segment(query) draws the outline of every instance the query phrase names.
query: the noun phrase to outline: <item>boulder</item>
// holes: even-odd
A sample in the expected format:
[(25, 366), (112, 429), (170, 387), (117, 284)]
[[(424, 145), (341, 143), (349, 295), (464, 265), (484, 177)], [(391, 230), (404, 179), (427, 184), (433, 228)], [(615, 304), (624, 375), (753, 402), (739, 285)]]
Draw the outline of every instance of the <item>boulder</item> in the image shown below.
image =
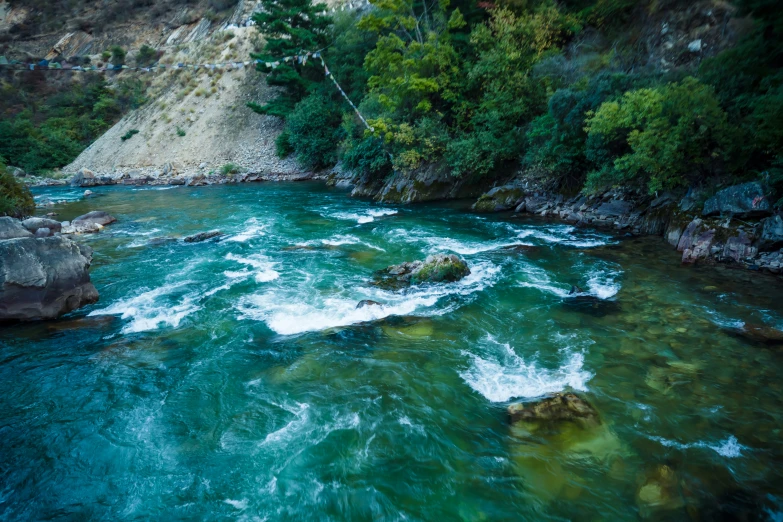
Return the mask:
[(691, 247), (695, 239), (701, 232), (703, 222), (700, 218), (695, 218), (686, 227), (679, 237), (679, 240), (676, 246), (678, 251), (682, 252)]
[(675, 472), (668, 465), (661, 465), (654, 469), (645, 477), (644, 482), (637, 491), (636, 499), (642, 518), (652, 518), (656, 513), (661, 517), (660, 512), (682, 509), (685, 505), (684, 500), (680, 493), (679, 481)]
[(525, 197), (524, 201), (522, 202), (516, 207), (515, 212), (522, 212), (537, 213), (549, 206), (550, 200), (545, 196), (534, 194)]
[(23, 169), (16, 167), (8, 167), (8, 171), (16, 178), (22, 178), (26, 177), (26, 173)]
[(37, 238), (49, 237), (53, 235), (54, 235), (54, 233), (51, 229), (47, 228), (43, 227), (45, 228), (41, 228), (37, 229), (34, 235)]
[(217, 230), (213, 230), (211, 231), (203, 232), (189, 236), (184, 238), (184, 242), (190, 243), (201, 242), (205, 241), (209, 239), (215, 238), (223, 235), (221, 231)]
[(55, 220), (37, 217), (33, 217), (22, 221), (22, 226), (30, 232), (36, 234), (39, 229), (48, 229), (51, 233), (47, 235), (57, 232), (61, 232), (61, 223)]
[(98, 300), (98, 294), (90, 279), (88, 270), (92, 259), (92, 249), (80, 245), (64, 237), (51, 237), (39, 239), (31, 237), (16, 238), (0, 242), (0, 321), (26, 321), (52, 319)]
[(456, 282), (470, 274), (470, 270), (464, 260), (454, 255), (439, 254), (430, 256), (423, 261), (406, 262), (399, 265), (394, 265), (375, 273), (375, 285), (388, 290), (397, 290), (412, 285), (427, 283)]
[(758, 182), (751, 182), (729, 187), (720, 191), (704, 203), (703, 216), (726, 215), (731, 215), (742, 218), (766, 216), (772, 213), (770, 204), (764, 192), (762, 185)]
[(100, 184), (100, 180), (95, 176), (94, 172), (86, 168), (82, 168), (71, 178), (70, 185), (73, 187), (83, 187), (94, 186)]
[(505, 186), (496, 187), (480, 197), (476, 203), (471, 207), (478, 212), (496, 212), (509, 210), (517, 206), (520, 202), (524, 198), (525, 194), (523, 189), (514, 185), (503, 185)]
[(780, 214), (767, 218), (762, 221), (762, 228), (757, 245), (760, 251), (771, 251), (783, 247), (783, 218)]
[(739, 262), (743, 259), (756, 257), (757, 252), (757, 248), (752, 246), (750, 237), (743, 231), (739, 230), (737, 236), (733, 236), (727, 239), (723, 251), (723, 256), (725, 259), (729, 259), (735, 262)]
[(584, 427), (592, 427), (601, 424), (598, 413), (590, 403), (573, 393), (556, 393), (530, 405), (519, 403), (511, 404), (508, 408), (509, 419), (512, 424), (519, 422), (538, 424), (547, 424), (567, 422), (574, 422)]
[(629, 202), (621, 200), (611, 200), (601, 204), (595, 211), (596, 216), (600, 216), (611, 217), (611, 218), (623, 216), (630, 214), (633, 209), (633, 205)]
[(33, 235), (30, 231), (25, 228), (20, 221), (11, 217), (0, 217), (0, 240), (19, 238), (32, 237)]
[(83, 197), (89, 197), (95, 194), (94, 193), (94, 192), (88, 189), (89, 190), (85, 190), (84, 194), (83, 192)]
[(706, 259), (710, 254), (710, 248), (714, 239), (716, 231), (714, 229), (710, 229), (699, 234), (693, 241), (690, 248), (686, 248), (683, 252), (682, 261), (684, 263), (692, 264), (701, 259)]
[(77, 227), (92, 224), (103, 226), (116, 222), (118, 220), (106, 212), (102, 211), (91, 211), (72, 220), (71, 225)]

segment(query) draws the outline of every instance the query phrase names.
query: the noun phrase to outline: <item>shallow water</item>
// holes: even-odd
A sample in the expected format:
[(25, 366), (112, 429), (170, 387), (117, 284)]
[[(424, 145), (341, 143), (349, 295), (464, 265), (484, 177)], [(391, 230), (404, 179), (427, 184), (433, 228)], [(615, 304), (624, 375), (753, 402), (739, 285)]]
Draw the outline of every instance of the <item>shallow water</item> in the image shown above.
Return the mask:
[[(507, 215), (474, 215), (453, 204), (384, 208), (313, 183), (195, 188), (97, 188), (98, 197), (80, 201), (77, 189), (42, 189), (36, 197), (61, 201), (51, 208), (64, 220), (94, 209), (107, 210), (120, 221), (86, 240), (95, 250), (92, 278), (101, 295), (100, 302), (52, 323), (4, 327), (0, 337), (0, 519), (164, 518), (279, 520), (709, 520), (731, 515), (781, 520), (783, 353), (727, 335), (722, 328), (747, 321), (783, 327), (782, 286), (775, 280), (739, 272), (681, 266), (659, 238), (628, 240), (561, 224)], [(594, 405), (604, 421), (595, 432), (526, 433), (508, 425), (507, 404), (565, 390), (575, 391)], [(374, 270), (435, 252), (452, 252), (465, 257), (473, 273), (463, 281), (392, 294), (367, 285)], [(220, 242), (152, 241), (218, 228), (228, 235)], [(598, 306), (574, 306), (566, 297), (573, 283), (598, 299)], [(665, 489), (661, 502), (649, 502), (649, 485)], [(383, 307), (354, 308), (363, 298), (382, 302)]]

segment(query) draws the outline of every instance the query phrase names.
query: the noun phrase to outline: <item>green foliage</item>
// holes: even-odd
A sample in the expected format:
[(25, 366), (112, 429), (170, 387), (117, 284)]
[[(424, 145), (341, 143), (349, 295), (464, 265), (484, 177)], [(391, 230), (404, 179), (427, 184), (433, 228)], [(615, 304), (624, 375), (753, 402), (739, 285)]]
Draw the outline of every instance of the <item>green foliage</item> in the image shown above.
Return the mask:
[(283, 131), (276, 139), (275, 143), (276, 145), (276, 153), (280, 158), (284, 158), (289, 156), (293, 151), (293, 147), (290, 142), (290, 135), (287, 131)]
[(186, 131), (179, 126), (176, 127), (176, 132), (177, 136), (181, 137), (185, 137), (186, 135)]
[(35, 208), (34, 201), (29, 189), (24, 184), (20, 182), (10, 173), (0, 158), (0, 215), (4, 216), (23, 217), (32, 214)]
[(288, 117), (286, 121), (287, 140), (292, 150), (301, 164), (309, 168), (320, 169), (334, 165), (337, 160), (337, 145), (342, 139), (342, 130), (340, 126), (342, 116), (338, 106), (329, 99), (319, 95), (311, 95), (303, 100)]
[(31, 173), (36, 173), (61, 167), (73, 161), (83, 149), (115, 123), (127, 110), (139, 106), (144, 100), (143, 93), (144, 83), (137, 79), (121, 79), (113, 90), (102, 75), (89, 74), (70, 78), (66, 87), (56, 91), (40, 91), (38, 86), (19, 83), (4, 83), (0, 99), (0, 111), (4, 116), (0, 121), (0, 156), (12, 165), (18, 166)]
[(588, 189), (635, 182), (645, 182), (650, 193), (685, 185), (694, 178), (712, 174), (726, 157), (731, 143), (731, 130), (728, 124), (726, 112), (721, 108), (714, 91), (691, 76), (680, 82), (654, 88), (640, 89), (628, 92), (618, 101), (605, 102), (587, 121), (588, 143), (588, 155), (599, 168), (588, 175), (587, 183)]
[[(332, 19), (325, 15), (326, 4), (314, 4), (309, 0), (261, 0), (262, 11), (255, 13), (252, 18), (265, 39), (265, 46), (259, 53), (251, 54), (252, 58), (271, 62), (307, 51), (315, 51), (326, 46), (328, 31)], [(305, 97), (314, 84), (323, 78), (323, 71), (312, 57), (307, 63), (282, 62), (276, 67), (270, 69), (260, 63), (257, 69), (267, 73), (266, 81), (270, 85), (282, 87), (282, 91), (275, 99), (263, 106), (255, 103), (247, 104), (251, 109), (262, 114), (284, 117)]]
[(140, 67), (147, 67), (155, 63), (158, 57), (158, 53), (155, 49), (148, 45), (144, 44), (139, 50), (135, 58), (136, 65)]
[(126, 141), (134, 136), (134, 135), (139, 133), (139, 130), (135, 129), (132, 129), (128, 131), (121, 137), (122, 142)]
[(111, 63), (116, 66), (119, 65), (123, 65), (125, 62), (126, 54), (126, 50), (119, 46), (114, 46), (110, 49), (111, 53)]
[(220, 168), (220, 173), (224, 176), (226, 176), (240, 172), (239, 171), (239, 167), (233, 163), (229, 163), (224, 165)]

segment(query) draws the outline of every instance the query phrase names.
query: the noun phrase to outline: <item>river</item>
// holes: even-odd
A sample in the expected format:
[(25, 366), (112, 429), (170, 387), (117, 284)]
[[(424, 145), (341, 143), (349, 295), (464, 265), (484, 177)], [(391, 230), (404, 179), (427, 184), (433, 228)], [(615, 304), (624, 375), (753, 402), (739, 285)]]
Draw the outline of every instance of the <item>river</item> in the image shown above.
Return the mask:
[[(97, 208), (119, 218), (101, 233), (81, 238), (96, 250), (91, 273), (101, 301), (54, 322), (9, 326), (0, 331), (0, 519), (479, 520), (709, 520), (740, 514), (783, 520), (782, 352), (728, 335), (723, 329), (747, 322), (783, 327), (783, 294), (776, 280), (739, 271), (679, 266), (678, 255), (657, 238), (630, 239), (529, 217), (472, 214), (461, 203), (382, 207), (312, 182), (202, 187), (97, 187), (97, 197), (81, 199), (81, 189), (36, 189), (36, 199), (58, 201), (52, 208), (63, 221)], [(521, 434), (509, 425), (507, 405), (559, 391), (575, 391), (601, 413), (601, 432), (586, 439), (580, 433)], [(368, 285), (374, 270), (434, 253), (457, 253), (467, 261), (472, 273), (462, 281), (391, 293)], [(187, 244), (176, 238), (215, 228), (227, 234), (219, 241)], [(573, 284), (597, 299), (589, 306), (573, 306), (566, 297)], [(356, 309), (364, 298), (383, 304)]]

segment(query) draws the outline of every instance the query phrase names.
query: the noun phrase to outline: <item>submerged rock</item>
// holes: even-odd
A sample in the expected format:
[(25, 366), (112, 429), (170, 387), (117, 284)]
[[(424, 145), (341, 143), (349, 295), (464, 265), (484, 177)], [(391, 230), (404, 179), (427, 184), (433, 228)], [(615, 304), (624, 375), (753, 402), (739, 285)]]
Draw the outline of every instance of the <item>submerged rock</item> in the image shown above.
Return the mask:
[(648, 474), (644, 482), (639, 488), (636, 495), (637, 503), (640, 509), (640, 515), (644, 518), (648, 518), (661, 511), (669, 511), (683, 508), (686, 504), (680, 492), (679, 481), (675, 472), (672, 468), (666, 465), (661, 465)]
[(218, 237), (223, 235), (221, 231), (217, 230), (210, 230), (212, 231), (203, 232), (189, 236), (184, 238), (184, 242), (190, 243), (207, 241), (206, 240)]
[(423, 261), (405, 262), (398, 265), (393, 265), (385, 269), (377, 271), (374, 276), (374, 284), (384, 289), (395, 290), (412, 285), (427, 283), (456, 282), (470, 274), (470, 270), (464, 260), (455, 255), (448, 255), (440, 254), (429, 256)]
[(771, 206), (760, 182), (751, 182), (729, 187), (720, 191), (706, 201), (703, 210), (703, 216), (726, 215), (731, 215), (742, 218), (746, 217), (763, 216), (771, 214)]
[(726, 329), (727, 333), (756, 343), (771, 345), (783, 345), (783, 331), (777, 329), (766, 325), (752, 324), (745, 324), (739, 328)]
[(98, 294), (90, 279), (88, 270), (92, 259), (92, 249), (80, 245), (64, 237), (50, 237), (37, 239), (30, 236), (0, 242), (0, 321), (28, 321), (55, 318), (98, 300)]
[(602, 299), (594, 295), (585, 293), (580, 287), (573, 285), (571, 288), (567, 297), (563, 298), (562, 303), (565, 307), (584, 313), (598, 317), (602, 317), (609, 314), (617, 312), (621, 309), (617, 301), (609, 299)]

